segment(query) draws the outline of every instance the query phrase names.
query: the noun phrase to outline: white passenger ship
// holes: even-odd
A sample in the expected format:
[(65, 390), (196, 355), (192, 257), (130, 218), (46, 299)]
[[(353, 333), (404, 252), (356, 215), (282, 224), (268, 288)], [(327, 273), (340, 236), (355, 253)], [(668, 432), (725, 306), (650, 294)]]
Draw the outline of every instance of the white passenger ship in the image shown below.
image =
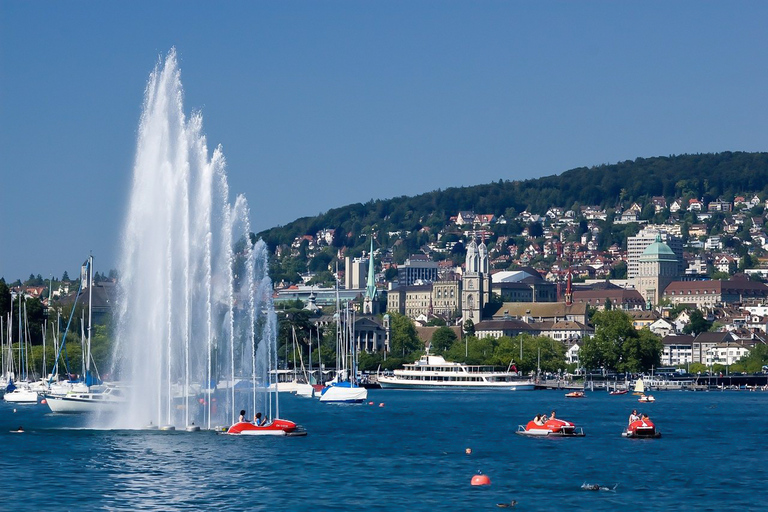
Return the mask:
[(472, 389), (483, 390), (488, 389), (511, 390), (534, 390), (534, 383), (530, 380), (522, 378), (516, 373), (509, 371), (497, 371), (496, 367), (485, 365), (467, 365), (460, 363), (446, 361), (442, 356), (424, 355), (417, 362), (405, 364), (403, 369), (394, 370), (394, 376), (378, 375), (378, 381), (382, 388), (417, 389)]

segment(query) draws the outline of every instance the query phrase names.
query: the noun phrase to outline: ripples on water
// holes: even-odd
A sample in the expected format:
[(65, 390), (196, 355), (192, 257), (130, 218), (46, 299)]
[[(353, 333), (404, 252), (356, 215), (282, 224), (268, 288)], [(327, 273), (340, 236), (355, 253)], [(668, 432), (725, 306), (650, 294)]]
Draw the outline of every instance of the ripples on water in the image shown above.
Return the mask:
[[(282, 415), (305, 426), (310, 435), (303, 438), (243, 438), (205, 433), (80, 430), (81, 418), (49, 414), (45, 406), (0, 406), (1, 467), (6, 478), (0, 489), (0, 510), (269, 510), (278, 511), (413, 510), (497, 510), (496, 503), (518, 500), (517, 510), (718, 510), (754, 510), (764, 507), (768, 426), (765, 417), (768, 393), (726, 392), (659, 392), (655, 404), (637, 404), (636, 397), (589, 393), (585, 400), (569, 400), (557, 391), (502, 393), (371, 391), (369, 397), (376, 405), (336, 406), (291, 396), (281, 399)], [(584, 427), (587, 437), (571, 439), (531, 439), (514, 435), (517, 425), (554, 408), (559, 416)], [(664, 435), (660, 440), (630, 440), (619, 437), (631, 409), (648, 412)], [(492, 486), (473, 489), (468, 482), (478, 470), (490, 476)], [(584, 482), (619, 487), (613, 492), (580, 490)], [(8, 432), (23, 424), (25, 434)]]

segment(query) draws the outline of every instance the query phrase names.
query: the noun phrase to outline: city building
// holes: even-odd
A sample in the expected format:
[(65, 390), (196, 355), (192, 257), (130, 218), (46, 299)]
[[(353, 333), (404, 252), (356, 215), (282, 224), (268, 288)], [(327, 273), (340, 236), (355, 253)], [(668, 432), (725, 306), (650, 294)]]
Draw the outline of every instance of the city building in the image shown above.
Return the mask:
[(680, 237), (674, 236), (665, 230), (655, 227), (649, 227), (642, 230), (635, 236), (627, 237), (627, 276), (630, 280), (634, 278), (638, 275), (639, 271), (640, 258), (648, 246), (656, 242), (656, 235), (660, 235), (661, 239), (671, 250), (677, 259), (678, 266), (675, 275), (683, 275), (685, 271), (685, 261), (683, 257), (683, 243)]
[(665, 289), (680, 273), (680, 261), (669, 246), (662, 241), (661, 235), (657, 232), (654, 243), (648, 245), (638, 260), (638, 271), (634, 278), (635, 287), (645, 300), (649, 307), (659, 304)]
[(752, 281), (742, 274), (737, 274), (727, 281), (712, 280), (698, 281), (673, 281), (665, 289), (663, 297), (673, 304), (688, 304), (693, 305), (700, 309), (709, 308), (722, 304), (747, 303), (755, 303), (763, 301), (768, 297), (768, 286), (758, 281)]
[(398, 266), (398, 279), (401, 286), (409, 286), (419, 282), (424, 283), (428, 283), (437, 280), (438, 268), (437, 262), (431, 260), (428, 256), (421, 254), (416, 254), (405, 260), (405, 264)]
[(350, 290), (354, 289), (358, 290), (363, 288), (364, 279), (366, 278), (366, 273), (368, 258), (357, 258), (345, 257), (345, 272), (344, 276), (345, 282), (345, 289)]

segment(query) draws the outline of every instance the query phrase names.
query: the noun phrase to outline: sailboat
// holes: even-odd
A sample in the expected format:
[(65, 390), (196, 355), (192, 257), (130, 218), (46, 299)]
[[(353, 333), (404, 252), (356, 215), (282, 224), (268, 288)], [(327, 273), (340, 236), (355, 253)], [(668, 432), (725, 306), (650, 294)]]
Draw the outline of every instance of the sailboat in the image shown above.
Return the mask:
[(367, 389), (358, 385), (357, 380), (356, 353), (354, 341), (354, 314), (350, 314), (349, 304), (346, 305), (343, 333), (340, 328), (342, 324), (338, 304), (338, 284), (337, 286), (337, 310), (336, 314), (337, 336), (337, 372), (335, 377), (328, 386), (323, 389), (320, 398), (320, 402), (331, 403), (361, 403), (367, 399)]
[[(92, 302), (93, 276), (93, 256), (88, 257), (86, 271), (81, 280), (69, 320), (54, 365), (54, 373), (55, 375), (61, 350), (65, 345), (66, 335), (69, 329), (78, 299), (82, 290), (83, 281), (87, 280), (89, 292), (88, 321), (87, 340), (83, 354), (85, 375), (84, 387), (72, 388), (63, 395), (50, 393), (45, 395), (47, 404), (53, 413), (112, 413), (117, 411), (126, 403), (126, 399), (121, 390), (113, 386), (104, 385), (98, 377), (94, 377), (91, 373)], [(86, 340), (85, 330), (81, 339)]]
[(634, 388), (633, 395), (644, 395), (645, 389), (644, 382), (642, 378), (638, 378), (635, 384)]
[[(292, 372), (290, 370), (276, 370), (272, 372), (276, 374), (277, 379), (275, 384), (279, 392), (289, 392), (294, 393), (300, 396), (311, 397), (314, 391), (309, 381), (309, 377), (304, 366), (303, 358), (300, 348), (298, 350), (301, 367), (301, 374), (298, 373), (299, 368), (296, 364), (296, 353), (298, 344), (294, 325), (292, 328), (292, 335), (293, 363), (294, 367)], [(287, 379), (292, 373), (292, 380)]]
[[(15, 295), (18, 302), (18, 324), (19, 344), (18, 353), (18, 369), (21, 380), (15, 384), (13, 380), (15, 376), (13, 369), (14, 360), (13, 355), (11, 334), (12, 332), (11, 316), (9, 314), (8, 351), (9, 351), (8, 358), (11, 369), (7, 373), (8, 377), (8, 381), (5, 394), (2, 399), (6, 402), (18, 404), (36, 404), (39, 397), (37, 391), (33, 390), (27, 381), (27, 370), (28, 360), (26, 339), (22, 327), (22, 305), (21, 303), (22, 295), (20, 291)], [(11, 309), (12, 311), (13, 296), (11, 298)]]

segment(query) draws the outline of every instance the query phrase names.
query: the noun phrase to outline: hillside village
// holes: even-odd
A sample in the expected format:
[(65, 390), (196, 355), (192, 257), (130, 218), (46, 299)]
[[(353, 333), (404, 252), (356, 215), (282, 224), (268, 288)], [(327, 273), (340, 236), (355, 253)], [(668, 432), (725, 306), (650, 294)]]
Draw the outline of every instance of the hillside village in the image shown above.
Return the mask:
[[(591, 314), (607, 309), (627, 312), (635, 329), (647, 329), (662, 341), (661, 367), (728, 367), (768, 342), (768, 256), (768, 239), (764, 224), (768, 202), (755, 194), (743, 194), (730, 201), (655, 197), (611, 210), (595, 206), (551, 207), (542, 216), (525, 211), (509, 216), (458, 210), (441, 229), (424, 226), (417, 235), (423, 243), (403, 258), (403, 248), (414, 240), (414, 233), (406, 230), (379, 232), (371, 228), (358, 235), (369, 247), (358, 257), (338, 240), (351, 240), (352, 232), (340, 237), (337, 229), (329, 228), (295, 238), (291, 244), (274, 246), (272, 271), (299, 268), (305, 270), (273, 284), (276, 307), (293, 307), (300, 302), (320, 328), (329, 325), (338, 300), (355, 308), (354, 337), (360, 352), (384, 354), (392, 351), (392, 314), (410, 318), (425, 349), (440, 326), (447, 326), (459, 338), (545, 337), (562, 344), (566, 365), (577, 370), (584, 365), (578, 356), (585, 340), (596, 334)], [(51, 297), (59, 305), (73, 302), (77, 281), (61, 280), (52, 288), (33, 276), (26, 285), (16, 282), (9, 292), (40, 299), (43, 315)], [(116, 292), (116, 271), (93, 282), (94, 318), (108, 320)]]
[[(332, 281), (338, 279), (340, 298), (355, 303), (360, 312), (355, 336), (363, 351), (389, 350), (388, 312), (406, 315), (418, 325), (421, 339), (427, 344), (436, 325), (451, 325), (457, 334), (472, 333), (479, 338), (524, 335), (552, 337), (565, 345), (567, 362), (579, 367), (578, 353), (584, 339), (594, 334), (589, 310), (617, 309), (629, 313), (637, 329), (647, 328), (663, 340), (662, 366), (685, 367), (690, 364), (731, 365), (746, 355), (757, 344), (765, 344), (768, 337), (768, 287), (761, 281), (768, 276), (768, 239), (764, 225), (767, 202), (755, 194), (743, 194), (730, 201), (655, 197), (609, 210), (590, 205), (573, 208), (553, 206), (542, 216), (523, 211), (513, 216), (459, 210), (441, 230), (422, 227), (426, 242), (401, 262), (395, 261), (396, 250), (411, 233), (406, 231), (367, 234), (373, 248), (359, 258), (346, 255), (347, 247), (339, 247), (337, 230), (325, 228), (312, 235), (298, 236), (290, 246), (275, 247), (276, 260), (303, 258), (328, 262), (328, 267), (296, 275), (297, 283), (279, 282), (275, 288), (275, 301), (301, 300), (312, 310), (334, 305), (336, 291)], [(711, 331), (682, 334), (694, 311), (700, 311)], [(324, 273), (334, 276), (330, 283), (317, 280)], [(334, 261), (341, 262), (337, 273)]]

